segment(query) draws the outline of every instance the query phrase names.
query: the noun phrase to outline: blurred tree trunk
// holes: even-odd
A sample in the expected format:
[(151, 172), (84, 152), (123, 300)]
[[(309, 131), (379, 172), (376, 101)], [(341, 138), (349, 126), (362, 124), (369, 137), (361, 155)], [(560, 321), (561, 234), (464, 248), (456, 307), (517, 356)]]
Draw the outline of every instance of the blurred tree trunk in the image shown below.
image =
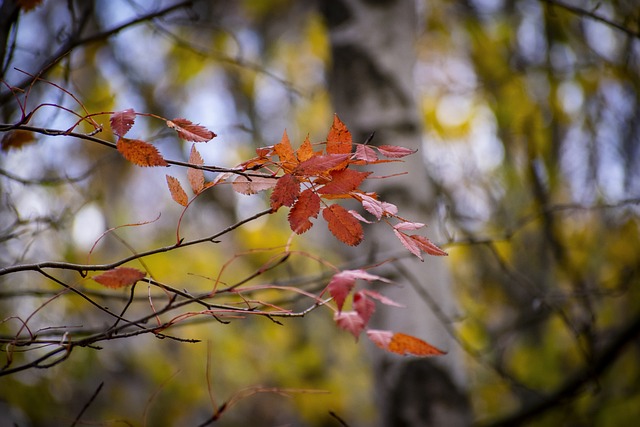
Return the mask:
[[(422, 149), (421, 119), (414, 94), (415, 88), (413, 76), (416, 52), (414, 45), (417, 28), (417, 4), (412, 0), (324, 0), (321, 6), (330, 31), (332, 62), (328, 75), (333, 104), (337, 113), (352, 131), (355, 141), (362, 142), (375, 130), (374, 144), (391, 144), (417, 149)], [(455, 303), (451, 289), (445, 259), (432, 257), (421, 264), (417, 259), (404, 260), (395, 271), (395, 278), (402, 286), (384, 289), (386, 294), (408, 306), (405, 310), (378, 308), (375, 327), (413, 334), (449, 352), (447, 356), (437, 359), (410, 359), (374, 352), (377, 395), (381, 424), (387, 426), (465, 426), (471, 424), (471, 411), (465, 392), (463, 367), (458, 348), (446, 329), (452, 326), (441, 320), (455, 317)], [(409, 157), (403, 165), (410, 174), (379, 182), (377, 189), (385, 200), (397, 205), (402, 216), (410, 220), (430, 223), (431, 239), (440, 240), (433, 234), (438, 225), (435, 216), (435, 193), (428, 178), (419, 153)], [(375, 227), (381, 229), (368, 231), (363, 251), (383, 253), (401, 249), (400, 242), (395, 240), (389, 230), (383, 227)]]

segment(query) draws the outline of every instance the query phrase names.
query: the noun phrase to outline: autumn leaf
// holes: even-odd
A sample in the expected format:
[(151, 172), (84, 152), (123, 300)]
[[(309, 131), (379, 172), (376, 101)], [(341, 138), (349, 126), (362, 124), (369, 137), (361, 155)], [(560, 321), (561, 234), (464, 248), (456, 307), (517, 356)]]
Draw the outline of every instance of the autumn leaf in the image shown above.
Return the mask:
[(302, 145), (298, 149), (296, 153), (299, 162), (303, 162), (312, 158), (315, 154), (313, 150), (313, 147), (309, 139), (309, 135), (307, 135)]
[(411, 355), (423, 357), (445, 355), (445, 352), (420, 339), (413, 336), (401, 333), (395, 333), (385, 330), (368, 329), (366, 333), (369, 339), (381, 348), (401, 355)]
[(267, 177), (247, 177), (242, 175), (238, 175), (232, 183), (232, 187), (236, 192), (247, 195), (251, 195), (272, 188), (277, 184), (277, 180), (275, 178)]
[(331, 181), (318, 190), (318, 194), (346, 194), (357, 189), (362, 182), (372, 173), (370, 172), (362, 172), (349, 169), (345, 169), (337, 171), (331, 171)]
[(347, 128), (345, 124), (341, 121), (337, 115), (334, 115), (334, 120), (327, 137), (326, 153), (331, 154), (351, 154), (352, 146), (352, 137), (350, 132)]
[(93, 277), (92, 279), (98, 283), (104, 286), (115, 289), (132, 285), (146, 276), (146, 273), (137, 269), (128, 267), (118, 267), (101, 274)]
[(110, 121), (111, 127), (114, 134), (122, 138), (131, 128), (134, 124), (136, 116), (135, 111), (130, 108), (122, 111), (116, 112), (111, 116)]
[(329, 154), (325, 155), (315, 156), (297, 165), (292, 173), (298, 176), (314, 176), (329, 172), (345, 162), (351, 156), (348, 154)]
[(363, 239), (364, 235), (362, 227), (359, 221), (354, 217), (344, 208), (337, 204), (333, 204), (323, 210), (323, 218), (327, 221), (329, 230), (337, 239), (350, 246), (357, 246)]
[(421, 223), (404, 221), (395, 225), (393, 228), (397, 230), (415, 230), (423, 227), (426, 225), (423, 223)]
[(36, 140), (33, 133), (31, 132), (19, 129), (18, 129), (7, 132), (3, 135), (1, 145), (2, 151), (6, 152), (12, 149), (22, 148), (24, 146), (35, 142)]
[(362, 319), (365, 326), (369, 321), (371, 316), (375, 310), (375, 303), (370, 299), (366, 295), (363, 291), (359, 291), (354, 294), (353, 299), (353, 308), (359, 315)]
[(179, 137), (187, 141), (198, 142), (205, 142), (210, 140), (217, 136), (215, 133), (198, 124), (194, 124), (189, 120), (182, 118), (178, 118), (176, 119), (166, 121), (167, 126), (177, 131)]
[(401, 158), (412, 154), (416, 152), (417, 150), (407, 148), (398, 146), (385, 145), (375, 147), (383, 156), (390, 158)]
[(188, 204), (188, 197), (186, 193), (182, 187), (178, 179), (170, 175), (166, 175), (167, 184), (170, 191), (171, 197), (179, 204), (186, 207)]
[(139, 166), (147, 167), (160, 166), (168, 166), (168, 164), (160, 154), (156, 147), (148, 143), (141, 140), (134, 140), (121, 137), (117, 140), (116, 149), (129, 161)]
[(286, 173), (292, 172), (298, 164), (298, 159), (295, 154), (286, 131), (285, 129), (281, 141), (273, 147), (275, 152), (279, 157), (281, 167), (283, 168)]
[(355, 270), (344, 270), (332, 276), (332, 278), (327, 286), (327, 290), (337, 304), (339, 312), (341, 311), (347, 296), (354, 287), (357, 279), (365, 280), (369, 282), (376, 281), (389, 282), (389, 280), (383, 277), (371, 274), (361, 269)]
[[(359, 291), (361, 292), (369, 297), (374, 299), (386, 305), (403, 308), (405, 306), (396, 302), (389, 298), (375, 291), (367, 289), (363, 289), (365, 290)], [(382, 279), (385, 280), (386, 282), (386, 279)]]
[(357, 340), (360, 334), (365, 327), (365, 323), (358, 313), (354, 311), (347, 312), (338, 312), (334, 314), (334, 319), (339, 327), (351, 333)]
[(320, 197), (310, 189), (307, 189), (302, 192), (290, 211), (288, 217), (291, 229), (297, 234), (302, 234), (311, 228), (313, 224), (309, 219), (310, 217), (316, 218), (320, 210)]
[[(192, 190), (195, 194), (199, 194), (205, 187), (205, 181), (204, 172), (202, 169), (190, 168), (187, 171), (187, 177)], [(204, 161), (194, 145), (192, 145), (189, 161), (190, 164), (201, 166), (204, 164)]]
[(392, 216), (397, 214), (398, 210), (396, 206), (390, 203), (379, 201), (372, 197), (364, 194), (358, 194), (357, 198), (362, 202), (363, 208), (373, 215), (379, 220), (384, 216)]
[(448, 254), (444, 251), (431, 242), (428, 238), (418, 235), (411, 235), (410, 238), (415, 241), (420, 249), (424, 252), (430, 255), (437, 256), (448, 256)]
[(394, 229), (393, 231), (395, 235), (406, 249), (422, 261), (424, 260), (419, 247), (416, 241), (415, 241), (405, 234), (398, 231)]
[(44, 0), (17, 0), (17, 3), (19, 7), (23, 9), (24, 12), (28, 12), (40, 5), (43, 1)]
[(300, 184), (297, 178), (290, 174), (286, 174), (278, 179), (270, 199), (271, 207), (274, 212), (282, 206), (291, 206), (294, 204), (300, 193)]
[(357, 160), (361, 160), (367, 163), (374, 162), (378, 160), (378, 156), (374, 150), (371, 146), (360, 144), (356, 146), (355, 157)]

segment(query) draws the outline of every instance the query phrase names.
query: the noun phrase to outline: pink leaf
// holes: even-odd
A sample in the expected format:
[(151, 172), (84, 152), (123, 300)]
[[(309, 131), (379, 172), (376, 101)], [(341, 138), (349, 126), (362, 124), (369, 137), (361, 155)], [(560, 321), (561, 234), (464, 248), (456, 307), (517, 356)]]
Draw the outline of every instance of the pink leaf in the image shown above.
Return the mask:
[(334, 275), (331, 280), (327, 287), (328, 292), (334, 299), (337, 305), (339, 311), (341, 311), (345, 302), (346, 298), (351, 291), (355, 285), (355, 278), (341, 272)]
[(396, 224), (393, 228), (397, 230), (415, 230), (421, 228), (425, 226), (426, 225), (422, 223), (410, 222), (403, 222)]
[(439, 256), (448, 256), (448, 254), (444, 251), (431, 242), (428, 238), (421, 236), (417, 235), (409, 236), (412, 240), (416, 242), (419, 248), (424, 252), (430, 255)]
[(233, 181), (232, 186), (233, 190), (241, 194), (250, 195), (272, 188), (276, 185), (277, 181), (275, 178), (265, 177), (253, 177), (249, 178), (245, 176), (240, 175)]
[(384, 156), (390, 158), (399, 158), (407, 156), (416, 152), (418, 150), (415, 150), (403, 147), (388, 145), (376, 146), (376, 149)]
[(357, 340), (361, 332), (364, 328), (365, 324), (363, 320), (358, 313), (354, 311), (348, 312), (339, 312), (334, 314), (334, 319), (339, 327), (351, 333)]
[(362, 290), (360, 292), (372, 298), (377, 300), (382, 303), (386, 305), (404, 308), (405, 306), (396, 302), (385, 296), (375, 291), (371, 290)]
[(401, 242), (406, 249), (422, 261), (424, 260), (421, 254), (421, 251), (417, 243), (405, 234), (398, 231), (394, 229), (394, 233)]
[(383, 349), (387, 350), (393, 336), (393, 332), (385, 330), (368, 329), (366, 333), (369, 339), (373, 342), (379, 347)]
[(136, 115), (134, 110), (130, 108), (122, 111), (116, 112), (111, 116), (110, 121), (111, 127), (114, 134), (120, 137), (122, 137), (130, 130), (134, 123)]
[(357, 211), (353, 210), (349, 210), (348, 212), (358, 220), (365, 223), (370, 224), (373, 222), (367, 220), (358, 213)]
[(374, 162), (379, 159), (377, 155), (372, 147), (367, 145), (357, 144), (355, 152), (355, 159), (360, 160), (367, 162)]
[(353, 301), (353, 307), (355, 311), (359, 314), (363, 321), (365, 325), (369, 322), (371, 316), (375, 310), (375, 303), (370, 299), (366, 295), (363, 291), (359, 291), (354, 294)]

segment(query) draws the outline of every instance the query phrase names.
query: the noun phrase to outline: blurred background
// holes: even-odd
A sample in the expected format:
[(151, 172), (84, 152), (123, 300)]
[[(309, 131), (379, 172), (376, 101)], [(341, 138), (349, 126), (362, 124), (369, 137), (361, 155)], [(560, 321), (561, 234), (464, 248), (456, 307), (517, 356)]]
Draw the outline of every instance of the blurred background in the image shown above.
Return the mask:
[[(285, 128), (295, 147), (309, 134), (312, 141), (323, 141), (337, 110), (350, 128), (349, 112), (341, 113), (336, 88), (346, 95), (350, 82), (336, 82), (336, 68), (352, 66), (350, 57), (335, 57), (335, 28), (344, 22), (402, 2), (412, 9), (411, 22), (389, 19), (388, 28), (368, 27), (358, 37), (368, 41), (408, 25), (413, 33), (411, 76), (402, 83), (412, 95), (420, 142), (417, 158), (426, 172), (413, 185), (431, 188), (424, 211), (436, 240), (451, 256), (436, 261), (444, 267), (456, 314), (445, 313), (431, 328), (446, 332), (464, 373), (451, 374), (470, 405), (473, 425), (513, 425), (620, 426), (640, 418), (640, 8), (634, 0), (568, 1), (516, 0), (323, 1), (259, 0), (190, 2), (114, 0), (32, 2), (0, 1), (1, 113), (3, 149), (0, 155), (0, 268), (41, 261), (107, 263), (147, 249), (173, 244), (181, 209), (171, 199), (163, 176), (169, 172), (186, 184), (186, 168), (135, 168), (112, 149), (73, 138), (38, 134), (21, 147), (11, 145), (6, 127), (22, 119), (15, 93), (28, 93), (26, 112), (43, 103), (28, 125), (65, 131), (78, 120), (59, 106), (81, 113), (83, 108), (59, 86), (75, 96), (90, 113), (119, 111), (128, 108), (169, 118), (185, 117), (214, 131), (218, 137), (197, 147), (206, 164), (230, 168), (255, 155), (255, 147), (278, 143)], [(100, 384), (105, 383), (81, 420), (96, 425), (176, 426), (202, 424), (223, 401), (233, 402), (218, 423), (224, 425), (367, 426), (379, 423), (382, 403), (376, 395), (377, 351), (336, 328), (328, 311), (316, 310), (302, 319), (286, 319), (281, 326), (265, 318), (237, 319), (226, 326), (209, 318), (177, 325), (173, 334), (204, 341), (195, 345), (146, 335), (101, 343), (102, 349), (75, 349), (69, 359), (48, 369), (33, 369), (0, 377), (0, 426), (71, 425)], [(145, 268), (175, 288), (206, 292), (223, 266), (222, 281), (231, 284), (251, 274), (290, 239), (286, 216), (281, 213), (253, 221), (214, 245), (192, 247), (145, 259)], [(90, 329), (111, 321), (76, 295), (55, 296), (62, 288), (33, 271), (0, 275), (0, 331), (3, 367), (38, 355), (43, 349), (12, 345), (26, 318), (30, 331)], [(180, 233), (188, 238), (204, 237), (268, 207), (268, 195), (244, 196), (222, 185), (199, 198), (184, 217)], [(187, 161), (191, 144), (179, 141), (163, 122), (140, 116), (127, 136), (152, 142), (166, 158)], [(316, 277), (308, 289), (322, 289), (323, 265), (302, 254), (262, 279), (303, 286), (304, 278)], [(295, 241), (295, 248), (339, 265), (363, 254), (335, 248), (320, 226)], [(71, 272), (58, 272), (56, 277), (108, 306), (123, 307), (130, 292), (106, 289)], [(95, 136), (114, 142), (106, 114), (93, 118), (105, 128)], [(148, 312), (147, 288), (140, 283), (135, 302)], [(139, 225), (121, 228), (93, 245), (106, 229), (126, 224)], [(299, 298), (289, 303), (298, 311), (310, 305)], [(364, 142), (360, 126), (354, 123), (356, 142)], [(60, 87), (32, 79), (37, 74)], [(273, 388), (297, 390), (285, 393), (272, 392)], [(94, 130), (82, 123), (77, 132)], [(230, 258), (257, 248), (265, 250)], [(260, 298), (284, 298), (277, 293)]]

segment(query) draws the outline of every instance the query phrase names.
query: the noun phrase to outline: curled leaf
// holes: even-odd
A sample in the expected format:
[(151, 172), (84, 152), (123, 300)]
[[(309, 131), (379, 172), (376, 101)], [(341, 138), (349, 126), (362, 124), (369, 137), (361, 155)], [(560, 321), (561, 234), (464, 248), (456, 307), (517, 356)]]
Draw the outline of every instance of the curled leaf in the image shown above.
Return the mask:
[(122, 111), (116, 112), (111, 116), (110, 121), (111, 127), (114, 134), (122, 138), (131, 128), (134, 124), (136, 116), (135, 111), (131, 108)]
[(215, 133), (200, 125), (192, 123), (191, 121), (183, 118), (178, 118), (173, 120), (167, 120), (166, 123), (168, 127), (174, 129), (178, 133), (179, 137), (185, 140), (195, 142), (205, 142), (210, 140), (217, 136)]

